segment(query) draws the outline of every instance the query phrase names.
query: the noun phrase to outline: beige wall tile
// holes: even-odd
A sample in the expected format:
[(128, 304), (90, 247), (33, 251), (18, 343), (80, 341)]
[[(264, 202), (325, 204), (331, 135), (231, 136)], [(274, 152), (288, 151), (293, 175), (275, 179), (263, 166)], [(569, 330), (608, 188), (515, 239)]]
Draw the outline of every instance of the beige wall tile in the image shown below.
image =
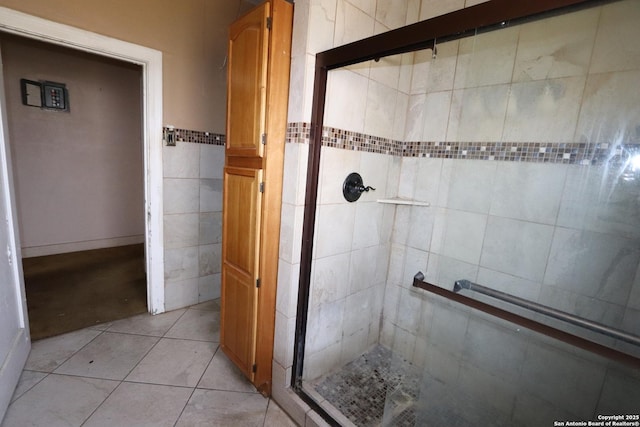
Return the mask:
[(638, 100), (640, 96), (640, 69), (631, 71), (607, 73), (590, 75), (587, 80), (575, 138), (576, 141), (587, 142), (599, 142), (613, 144), (619, 142), (627, 143), (631, 142), (640, 143), (640, 104)]
[(326, 257), (314, 260), (312, 267), (310, 301), (310, 307), (314, 307), (326, 303), (334, 302), (344, 299), (347, 295), (348, 290), (347, 286), (351, 257), (350, 252), (340, 254)]
[(455, 73), (455, 88), (468, 88), (481, 86), (502, 84), (511, 82), (516, 52), (520, 48), (518, 41), (520, 27), (514, 27), (483, 33), (461, 40)]
[(399, 81), (401, 69), (402, 59), (402, 55), (391, 56), (382, 58), (377, 62), (373, 61), (370, 65), (370, 77), (372, 80), (385, 85), (393, 89), (397, 89), (399, 85)]
[(448, 189), (447, 207), (451, 209), (456, 209), (471, 212), (485, 214), (489, 213), (492, 201), (492, 193), (496, 185), (498, 185), (497, 170), (499, 166), (496, 162), (476, 160), (470, 160), (466, 161), (457, 161), (453, 163)]
[(307, 44), (306, 52), (315, 55), (315, 54), (331, 48), (335, 46), (334, 39), (336, 24), (336, 16), (337, 0), (310, 0), (309, 7), (309, 11), (308, 26), (306, 30)]
[(376, 19), (382, 23), (387, 27), (391, 29), (399, 28), (404, 25), (407, 19), (407, 15), (409, 0), (382, 1), (382, 0), (377, 2), (375, 15)]
[(452, 96), (452, 103), (447, 132), (446, 140), (451, 142), (458, 141), (466, 141), (488, 142), (499, 141), (503, 133), (510, 91), (510, 84), (455, 90)]
[(321, 155), (321, 171), (319, 195), (319, 202), (324, 205), (329, 204), (343, 204), (348, 203), (345, 199), (342, 191), (344, 181), (350, 173), (359, 171), (361, 153), (357, 151), (344, 150), (330, 147), (323, 147)]
[(447, 13), (460, 9), (464, 8), (465, 0), (422, 0), (421, 4), (420, 13), (420, 20), (424, 20)]
[(513, 75), (513, 81), (525, 81), (574, 76), (582, 76), (587, 74), (593, 51), (593, 47), (601, 8), (592, 8), (585, 10), (529, 23), (521, 27), (518, 49)]
[(590, 73), (596, 73), (636, 69), (640, 68), (640, 46), (637, 42), (640, 37), (640, 28), (637, 24), (640, 17), (640, 4), (634, 0), (628, 0), (613, 3), (602, 7), (601, 16), (591, 62)]
[(429, 93), (425, 96), (424, 111), (423, 128), (420, 141), (445, 141), (446, 137), (448, 122), (451, 106), (452, 91), (437, 92)]
[(367, 88), (370, 81), (365, 77), (352, 71), (341, 69), (330, 71), (328, 78), (326, 105), (324, 125), (331, 127), (358, 132), (364, 132), (364, 128), (367, 99)]
[[(347, 0), (338, 0), (336, 15), (336, 20), (334, 42), (334, 46), (339, 46), (374, 35), (374, 22), (372, 10), (363, 10), (355, 6)], [(358, 6), (375, 4), (366, 0), (357, 2), (362, 4)], [(364, 9), (370, 9), (369, 6)]]
[(368, 86), (366, 98), (366, 108), (364, 122), (364, 128), (367, 134), (387, 138), (392, 138), (396, 104), (397, 90), (380, 83), (370, 80)]
[(585, 81), (584, 76), (535, 82), (512, 84), (503, 137), (502, 141), (525, 142), (573, 142), (575, 128), (578, 118)]
[(489, 217), (483, 244), (480, 266), (510, 274), (533, 281), (540, 282), (543, 278), (552, 242), (554, 228), (551, 226), (492, 216)]
[(497, 173), (495, 181), (491, 187), (492, 191), (490, 214), (500, 216), (546, 224), (555, 225), (557, 219), (567, 171), (566, 165), (551, 164), (507, 162), (500, 162), (497, 166)]
[(424, 106), (426, 99), (426, 94), (418, 94), (409, 96), (409, 107), (407, 111), (407, 117), (404, 137), (403, 141), (420, 141), (422, 138), (422, 134), (424, 127), (424, 122), (425, 112)]

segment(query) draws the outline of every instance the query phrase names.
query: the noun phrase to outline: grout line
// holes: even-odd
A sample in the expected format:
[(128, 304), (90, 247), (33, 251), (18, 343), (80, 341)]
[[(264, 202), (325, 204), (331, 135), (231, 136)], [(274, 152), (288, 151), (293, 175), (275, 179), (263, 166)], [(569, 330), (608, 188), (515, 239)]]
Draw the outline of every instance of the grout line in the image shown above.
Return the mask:
[(157, 338), (160, 340), (166, 339), (169, 340), (178, 340), (196, 342), (201, 342), (219, 344), (219, 341), (206, 340), (202, 339), (187, 338), (177, 337), (169, 337), (165, 336), (167, 332), (163, 336), (157, 335), (152, 335), (140, 333), (128, 332), (109, 332), (112, 334), (116, 334), (134, 336), (146, 337), (153, 338)]
[(118, 385), (115, 387), (113, 389), (97, 407), (89, 414), (81, 424), (81, 427), (86, 424), (87, 421), (97, 412), (99, 408), (101, 408), (104, 404), (115, 391), (121, 386), (122, 382), (123, 381), (119, 381)]
[[(33, 372), (46, 374), (44, 376), (30, 387), (22, 392), (21, 394), (14, 399), (13, 398), (13, 394), (11, 400), (9, 401), (9, 405), (11, 405), (15, 402), (21, 399), (22, 397), (39, 384), (45, 379), (51, 375), (51, 373), (47, 372), (36, 371), (23, 369), (23, 370), (21, 374), (21, 377), (24, 372)], [(0, 421), (0, 426), (1, 424), (1, 419)], [(15, 389), (14, 392), (15, 394)]]
[(131, 384), (148, 385), (159, 386), (172, 387), (186, 389), (193, 389), (196, 388), (191, 386), (185, 385), (179, 385), (162, 383), (152, 382), (137, 381), (127, 380), (126, 379), (121, 381), (121, 383)]
[[(75, 351), (67, 357), (52, 370), (48, 374), (54, 374), (56, 370), (57, 370), (70, 360), (73, 357), (85, 348), (94, 341), (100, 336), (104, 334), (105, 330), (96, 330), (88, 328), (85, 328), (85, 330), (89, 330), (98, 331), (99, 333), (94, 337)], [(45, 371), (37, 371), (40, 372), (47, 372)], [(57, 337), (62, 336), (61, 334)], [(72, 331), (68, 333), (73, 333)], [(55, 338), (54, 336), (50, 338)], [(32, 349), (30, 352), (31, 353)]]
[[(80, 425), (84, 426), (105, 404), (115, 392), (125, 384), (136, 384), (154, 386), (163, 386), (185, 390), (190, 389), (190, 393), (177, 417), (172, 425), (177, 425), (197, 390), (201, 390), (202, 393), (213, 391), (238, 395), (253, 396), (260, 395), (257, 391), (230, 390), (222, 388), (211, 389), (197, 387), (212, 364), (215, 357), (221, 350), (219, 342), (205, 341), (175, 337), (166, 337), (170, 330), (175, 327), (191, 308), (186, 308), (166, 330), (162, 336), (125, 332), (118, 332), (109, 330), (113, 325), (103, 330), (98, 330), (86, 328), (96, 335), (66, 357), (51, 372), (28, 369), (23, 369), (23, 373), (27, 371), (43, 375), (43, 377), (20, 395), (14, 402), (22, 398), (31, 390), (47, 378), (54, 376), (59, 377), (92, 379), (105, 382), (115, 386), (106, 396), (84, 419)], [(164, 339), (168, 339), (198, 342), (202, 342), (214, 346), (211, 357), (194, 386), (166, 384), (154, 382), (132, 381), (126, 379), (156, 347)], [(77, 374), (71, 373), (60, 373), (54, 372), (87, 347), (99, 337), (107, 333), (124, 336), (135, 336), (146, 337), (155, 339), (155, 343), (145, 352), (129, 371), (124, 374), (121, 379), (103, 378), (88, 375), (84, 373)], [(272, 403), (272, 399), (266, 397), (267, 401), (264, 411), (261, 415), (261, 421), (258, 425), (265, 426), (268, 408)], [(218, 315), (218, 310), (204, 310), (194, 309), (200, 318), (209, 317), (205, 312), (209, 312), (214, 316)], [(54, 341), (58, 346), (54, 346), (54, 350), (66, 349), (61, 343)], [(233, 373), (230, 371), (223, 373), (233, 379)], [(120, 352), (120, 348), (113, 348), (113, 352)]]
[(201, 382), (205, 374), (211, 365), (216, 355), (220, 349), (220, 345), (218, 344), (215, 349), (211, 358), (202, 372), (194, 388), (197, 388), (198, 386)]
[(182, 409), (178, 415), (173, 425), (175, 427), (180, 420), (183, 415), (186, 408), (189, 404), (190, 400), (191, 401), (196, 390), (196, 387), (193, 387)]
[(163, 339), (160, 337), (153, 337), (151, 338), (156, 338), (157, 340), (149, 349), (134, 365), (124, 376), (122, 380), (123, 382), (140, 364), (160, 342)]

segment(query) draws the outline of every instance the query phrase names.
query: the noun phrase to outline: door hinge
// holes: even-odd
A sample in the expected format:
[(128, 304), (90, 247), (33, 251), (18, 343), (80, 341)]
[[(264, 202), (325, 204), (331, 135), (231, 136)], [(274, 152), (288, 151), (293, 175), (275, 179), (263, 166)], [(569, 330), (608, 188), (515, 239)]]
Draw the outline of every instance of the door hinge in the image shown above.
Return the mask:
[(255, 373), (257, 372), (257, 365), (255, 364), (253, 364), (252, 368), (252, 372)]
[(261, 143), (264, 145), (266, 145), (267, 141), (267, 137), (266, 133), (263, 133), (261, 137)]
[(259, 187), (259, 191), (260, 193), (264, 193), (264, 182), (260, 182)]
[(266, 20), (266, 25), (267, 29), (271, 30), (272, 28), (272, 17), (267, 17)]
[(257, 279), (256, 280), (256, 288), (260, 288), (261, 284), (261, 279), (259, 278)]

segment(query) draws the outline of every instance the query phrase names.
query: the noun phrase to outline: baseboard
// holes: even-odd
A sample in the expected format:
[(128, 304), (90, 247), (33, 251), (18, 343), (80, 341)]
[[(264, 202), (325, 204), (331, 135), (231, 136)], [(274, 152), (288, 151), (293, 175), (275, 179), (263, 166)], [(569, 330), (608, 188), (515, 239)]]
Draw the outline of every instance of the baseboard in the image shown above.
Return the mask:
[(129, 236), (78, 242), (64, 243), (44, 246), (22, 247), (22, 257), (25, 258), (52, 255), (73, 252), (129, 245), (134, 244), (144, 243), (144, 235), (138, 235), (134, 236)]

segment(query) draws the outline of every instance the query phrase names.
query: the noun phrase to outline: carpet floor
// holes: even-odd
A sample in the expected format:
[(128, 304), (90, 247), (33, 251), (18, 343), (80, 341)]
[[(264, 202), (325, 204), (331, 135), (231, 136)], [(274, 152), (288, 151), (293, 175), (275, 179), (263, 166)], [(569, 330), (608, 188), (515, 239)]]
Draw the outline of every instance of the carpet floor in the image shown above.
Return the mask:
[(22, 259), (23, 265), (30, 329), (32, 341), (68, 332), (146, 312), (146, 276), (144, 266), (144, 244), (118, 247)]

